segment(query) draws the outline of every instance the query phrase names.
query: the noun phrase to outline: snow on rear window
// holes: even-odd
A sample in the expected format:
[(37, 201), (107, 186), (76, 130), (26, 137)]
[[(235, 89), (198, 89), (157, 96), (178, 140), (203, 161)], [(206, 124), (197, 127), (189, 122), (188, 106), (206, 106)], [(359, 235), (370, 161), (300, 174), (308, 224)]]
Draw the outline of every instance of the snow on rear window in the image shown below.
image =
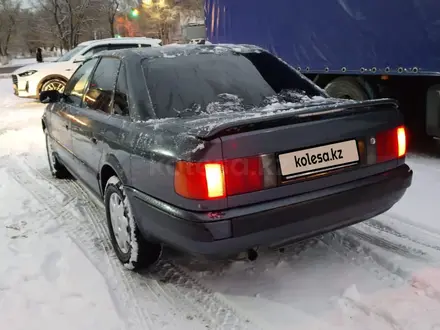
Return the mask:
[(275, 57), (267, 53), (226, 53), (217, 53), (189, 54), (185, 56), (158, 58), (143, 61), (143, 67), (152, 102), (156, 112), (159, 118), (180, 117), (190, 117), (203, 113), (212, 113), (228, 111), (253, 111), (255, 108), (276, 102), (300, 102), (304, 99), (323, 95), (315, 86), (304, 79), (289, 67)]

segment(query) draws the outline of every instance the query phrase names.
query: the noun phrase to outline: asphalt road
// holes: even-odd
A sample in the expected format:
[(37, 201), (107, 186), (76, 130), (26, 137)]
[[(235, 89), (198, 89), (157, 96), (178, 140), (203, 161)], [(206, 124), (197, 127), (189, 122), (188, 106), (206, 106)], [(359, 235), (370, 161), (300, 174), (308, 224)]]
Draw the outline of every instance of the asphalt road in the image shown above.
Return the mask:
[(6, 74), (11, 73), (17, 69), (23, 66), (21, 65), (17, 66), (13, 66), (1, 67), (0, 65), (0, 74)]

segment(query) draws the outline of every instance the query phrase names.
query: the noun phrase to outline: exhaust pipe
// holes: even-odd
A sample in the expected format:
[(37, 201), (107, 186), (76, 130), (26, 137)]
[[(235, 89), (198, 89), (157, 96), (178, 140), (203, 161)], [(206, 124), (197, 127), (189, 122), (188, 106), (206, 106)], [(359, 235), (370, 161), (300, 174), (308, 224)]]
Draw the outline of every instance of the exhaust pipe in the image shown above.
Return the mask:
[(258, 254), (257, 250), (253, 249), (249, 249), (248, 251), (247, 249), (247, 257), (249, 261), (254, 261), (258, 258)]

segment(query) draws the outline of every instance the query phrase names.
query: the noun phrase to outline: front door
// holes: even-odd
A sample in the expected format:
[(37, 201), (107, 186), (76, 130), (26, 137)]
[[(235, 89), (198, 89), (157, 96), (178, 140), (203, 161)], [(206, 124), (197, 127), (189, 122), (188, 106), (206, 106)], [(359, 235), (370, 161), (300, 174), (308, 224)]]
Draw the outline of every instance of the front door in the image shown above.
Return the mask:
[(111, 120), (111, 116), (115, 85), (120, 63), (119, 59), (108, 57), (103, 57), (98, 64), (91, 78), (84, 95), (81, 107), (76, 107), (75, 112), (75, 116), (78, 120), (72, 123), (72, 140), (74, 152), (80, 162), (81, 171), (80, 175), (92, 190), (99, 194), (100, 190), (99, 185), (98, 175), (103, 154), (108, 145), (111, 141), (113, 121)]
[(73, 166), (72, 165), (73, 151), (72, 146), (70, 117), (70, 108), (65, 102), (61, 101), (52, 105), (50, 120), (49, 135), (52, 140), (52, 147), (53, 151), (57, 154), (61, 161), (69, 167)]
[[(55, 121), (57, 129), (54, 133), (54, 139), (58, 140), (60, 145), (64, 147), (60, 151), (64, 154), (60, 156), (69, 169), (78, 175), (77, 170), (78, 166), (73, 148), (72, 134), (71, 132), (74, 122), (75, 124), (78, 120), (75, 114), (77, 107), (81, 106), (82, 100), (87, 82), (98, 60), (99, 59), (91, 59), (77, 69), (68, 82), (65, 88), (62, 102), (59, 103), (58, 107), (51, 117), (51, 122)], [(69, 132), (67, 136), (66, 132)]]
[(97, 60), (89, 62), (76, 71), (66, 86), (64, 94), (62, 99), (59, 103), (52, 105), (50, 135), (53, 141), (53, 149), (64, 164), (71, 169), (74, 170), (75, 166), (74, 160), (72, 139), (71, 134), (71, 123), (74, 118), (72, 114), (72, 110), (74, 106), (80, 104), (86, 82), (93, 69), (96, 64)]

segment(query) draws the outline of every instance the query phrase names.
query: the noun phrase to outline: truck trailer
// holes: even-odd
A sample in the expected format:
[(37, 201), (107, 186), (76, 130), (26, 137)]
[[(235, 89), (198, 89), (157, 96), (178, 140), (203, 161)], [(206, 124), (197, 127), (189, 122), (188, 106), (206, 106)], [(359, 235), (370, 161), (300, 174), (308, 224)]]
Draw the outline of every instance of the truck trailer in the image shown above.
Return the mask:
[(440, 139), (440, 0), (434, 0), (262, 0), (205, 0), (205, 18), (207, 40), (213, 43), (253, 44), (265, 48), (288, 63), (323, 88), (330, 96), (360, 100), (388, 97), (398, 99), (406, 124), (414, 136), (427, 136)]

